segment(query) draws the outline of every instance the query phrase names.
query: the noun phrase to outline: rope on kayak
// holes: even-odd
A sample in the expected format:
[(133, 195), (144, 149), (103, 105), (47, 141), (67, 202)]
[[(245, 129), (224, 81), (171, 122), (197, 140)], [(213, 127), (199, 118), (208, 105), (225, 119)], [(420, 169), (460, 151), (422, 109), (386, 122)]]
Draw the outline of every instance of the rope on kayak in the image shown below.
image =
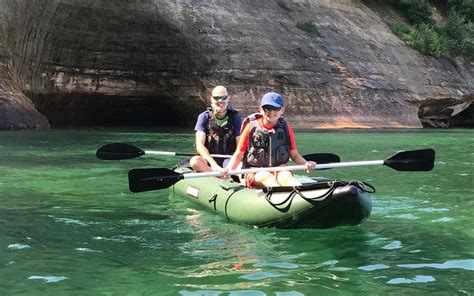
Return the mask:
[(352, 185), (357, 187), (364, 192), (371, 193), (371, 194), (376, 192), (376, 191), (375, 187), (368, 183), (361, 181), (350, 181), (345, 185)]
[[(230, 221), (229, 216), (228, 218), (228, 213), (227, 208), (228, 210), (228, 204), (230, 200), (234, 195), (235, 194), (239, 191), (245, 188), (246, 187), (242, 186), (234, 189), (232, 193), (227, 197), (225, 202), (224, 209), (225, 218), (229, 221)], [(214, 199), (214, 208), (216, 208), (216, 202), (217, 196), (216, 194), (216, 199)]]
[(302, 193), (302, 189), (307, 190), (304, 186), (295, 186), (290, 193), (287, 198), (280, 202), (276, 203), (271, 200), (271, 198), (274, 192), (273, 188), (268, 188), (268, 191), (266, 193), (265, 198), (272, 206), (277, 207), (281, 206), (291, 201), (297, 195), (306, 200), (311, 201), (322, 201), (329, 197), (332, 197), (334, 190), (338, 187), (347, 186), (351, 185), (356, 187), (362, 191), (369, 193), (375, 193), (375, 188), (370, 184), (365, 182), (357, 181), (347, 181), (336, 180), (326, 183), (330, 186), (327, 191), (322, 194), (318, 196), (312, 197), (307, 197)]
[(286, 199), (278, 203), (271, 201), (271, 198), (273, 194), (273, 190), (270, 188), (265, 196), (266, 199), (271, 205), (276, 207), (281, 206), (292, 200), (296, 195), (298, 195), (304, 199), (306, 200), (317, 201), (322, 201), (327, 198), (327, 197), (332, 195), (333, 191), (339, 186), (338, 181), (333, 181), (335, 182), (329, 182), (326, 184), (330, 185), (327, 191), (322, 194), (323, 195), (312, 197), (308, 197), (304, 195), (301, 191), (301, 189), (305, 189), (304, 187), (300, 186), (295, 186)]

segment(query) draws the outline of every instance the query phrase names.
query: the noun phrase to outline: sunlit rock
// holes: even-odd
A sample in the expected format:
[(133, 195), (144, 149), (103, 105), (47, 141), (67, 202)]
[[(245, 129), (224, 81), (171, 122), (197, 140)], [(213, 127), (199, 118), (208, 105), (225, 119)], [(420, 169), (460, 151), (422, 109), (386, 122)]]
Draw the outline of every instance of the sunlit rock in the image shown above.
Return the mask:
[(284, 0), (262, 1), (186, 1), (145, 0), (113, 1), (80, 0), (0, 0), (0, 51), (5, 65), (9, 65), (12, 75), (0, 74), (1, 79), (28, 97), (20, 97), (0, 89), (4, 104), (2, 114), (9, 114), (19, 103), (26, 112), (15, 111), (16, 116), (0, 117), (0, 128), (39, 128), (48, 126), (46, 121), (34, 108), (47, 117), (52, 126), (71, 125), (192, 125), (197, 115), (208, 103), (210, 91), (217, 84), (227, 85), (232, 94), (234, 106), (246, 115), (257, 111), (259, 99), (266, 91), (275, 90), (285, 94), (287, 104), (284, 116), (297, 128), (368, 127), (422, 127), (417, 115), (421, 102), (428, 97), (456, 97), (473, 93), (472, 68), (452, 64), (446, 60), (427, 57), (412, 49), (390, 32), (380, 11), (389, 11), (382, 1), (302, 1)]

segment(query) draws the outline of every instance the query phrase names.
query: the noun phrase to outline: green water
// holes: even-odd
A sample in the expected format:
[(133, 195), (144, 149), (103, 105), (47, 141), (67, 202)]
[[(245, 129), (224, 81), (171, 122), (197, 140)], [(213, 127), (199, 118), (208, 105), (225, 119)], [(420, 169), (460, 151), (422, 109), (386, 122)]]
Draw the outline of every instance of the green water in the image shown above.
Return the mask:
[(26, 132), (0, 132), (0, 295), (304, 295), (474, 295), (473, 169), (474, 131), (467, 130), (326, 131), (296, 134), (300, 153), (328, 152), (337, 153), (345, 161), (385, 159), (399, 151), (433, 147), (437, 153), (435, 168), (432, 172), (400, 172), (381, 166), (346, 168), (312, 172), (314, 176), (363, 180), (375, 186), (377, 191), (373, 196), (373, 211), (371, 217), (360, 226), (321, 230), (314, 229), (294, 230), (260, 229), (228, 223), (223, 219), (184, 201), (168, 199), (167, 190), (135, 194), (128, 192), (127, 173), (129, 169), (144, 167), (170, 167), (183, 158), (146, 156), (132, 160), (108, 162), (95, 159), (95, 152), (101, 145), (114, 142), (127, 142), (148, 150), (192, 151), (193, 134), (175, 130), (84, 129)]

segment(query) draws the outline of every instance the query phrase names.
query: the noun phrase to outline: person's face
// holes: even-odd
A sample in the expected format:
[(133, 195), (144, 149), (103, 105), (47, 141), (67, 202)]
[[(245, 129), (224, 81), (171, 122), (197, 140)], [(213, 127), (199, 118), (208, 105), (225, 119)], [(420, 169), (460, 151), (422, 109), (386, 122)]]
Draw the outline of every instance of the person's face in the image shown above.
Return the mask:
[(282, 115), (284, 111), (284, 107), (278, 108), (273, 106), (267, 105), (263, 105), (265, 106), (260, 107), (260, 111), (263, 116), (264, 120), (271, 124), (272, 125), (276, 124), (278, 120)]
[(212, 107), (215, 112), (221, 112), (225, 111), (230, 100), (230, 96), (228, 95), (225, 95), (221, 96), (213, 96), (211, 100)]

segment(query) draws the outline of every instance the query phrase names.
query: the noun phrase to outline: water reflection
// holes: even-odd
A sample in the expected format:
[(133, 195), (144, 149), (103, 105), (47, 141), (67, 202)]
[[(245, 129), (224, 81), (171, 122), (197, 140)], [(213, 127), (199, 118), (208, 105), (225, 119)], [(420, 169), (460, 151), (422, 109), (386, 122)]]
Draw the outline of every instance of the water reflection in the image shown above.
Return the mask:
[(418, 275), (413, 278), (409, 279), (407, 278), (396, 278), (392, 279), (387, 282), (389, 284), (404, 284), (419, 283), (423, 283), (434, 282), (435, 280), (435, 278), (431, 276)]
[(64, 276), (52, 276), (54, 275), (42, 276), (33, 275), (28, 277), (29, 280), (40, 280), (46, 283), (53, 283), (65, 280), (68, 278)]
[[(104, 162), (95, 159), (95, 150), (104, 143), (129, 142), (143, 148), (174, 151), (192, 151), (193, 133), (127, 131), (118, 133), (109, 130), (51, 131), (10, 133), (1, 132), (0, 183), (0, 246), (4, 251), (0, 257), (0, 294), (66, 294), (72, 291), (94, 295), (180, 295), (340, 295), (363, 294), (372, 295), (425, 294), (472, 295), (473, 258), (472, 205), (472, 161), (466, 161), (472, 154), (472, 130), (431, 132), (412, 131), (372, 132), (362, 131), (297, 133), (301, 153), (324, 152), (338, 153), (345, 161), (384, 158), (396, 150), (416, 149), (423, 145), (436, 146), (437, 160), (435, 169), (428, 173), (397, 172), (383, 167), (318, 171), (312, 175), (343, 179), (352, 178), (368, 181), (377, 187), (372, 215), (362, 226), (323, 230), (289, 230), (259, 229), (227, 223), (224, 218), (204, 210), (188, 210), (195, 206), (180, 200), (169, 200), (167, 190), (138, 194), (129, 194), (126, 175), (129, 169), (137, 167), (172, 167), (179, 159), (142, 157), (130, 161)], [(320, 152), (314, 143), (324, 143)]]
[(371, 235), (360, 228), (349, 227), (326, 231), (316, 230), (296, 230), (254, 229), (244, 226), (228, 223), (221, 217), (205, 211), (187, 209), (188, 213), (185, 218), (186, 222), (191, 228), (194, 235), (192, 240), (183, 244), (180, 249), (182, 253), (193, 257), (195, 261), (189, 261), (187, 272), (185, 276), (188, 280), (200, 278), (201, 284), (180, 283), (178, 278), (178, 285), (184, 288), (181, 292), (192, 293), (191, 288), (201, 291), (214, 287), (213, 291), (227, 291), (237, 288), (247, 290), (252, 288), (262, 292), (271, 287), (273, 291), (287, 291), (288, 287), (305, 285), (305, 289), (299, 291), (295, 290), (298, 295), (311, 295), (307, 292), (316, 287), (322, 288), (328, 291), (341, 291), (340, 284), (349, 281), (351, 277), (347, 272), (352, 272), (353, 258), (361, 258), (361, 254), (370, 254), (367, 242)]
[(400, 264), (396, 266), (407, 268), (425, 268), (446, 269), (462, 269), (467, 270), (474, 271), (474, 259), (467, 259), (465, 260), (450, 260), (443, 263), (431, 263), (409, 264)]

